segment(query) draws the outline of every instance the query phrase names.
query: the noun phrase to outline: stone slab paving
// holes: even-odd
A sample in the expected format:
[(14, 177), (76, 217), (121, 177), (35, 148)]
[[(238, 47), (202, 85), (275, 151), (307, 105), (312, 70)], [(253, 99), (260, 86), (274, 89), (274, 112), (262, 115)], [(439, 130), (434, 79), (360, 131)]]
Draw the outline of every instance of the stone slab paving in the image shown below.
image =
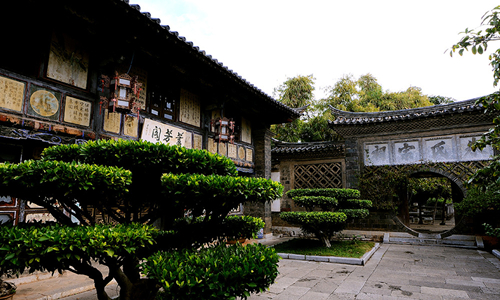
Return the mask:
[(392, 300), (411, 299), (440, 300), (463, 299), (476, 299), (481, 300), (500, 299), (500, 259), (485, 251), (449, 247), (383, 244), (380, 248), (364, 266), (360, 266), (320, 262), (289, 260), (281, 260), (279, 264), (280, 275), (268, 291), (252, 295), (247, 299), (304, 300), (323, 299), (327, 300), (340, 299), (373, 299)]

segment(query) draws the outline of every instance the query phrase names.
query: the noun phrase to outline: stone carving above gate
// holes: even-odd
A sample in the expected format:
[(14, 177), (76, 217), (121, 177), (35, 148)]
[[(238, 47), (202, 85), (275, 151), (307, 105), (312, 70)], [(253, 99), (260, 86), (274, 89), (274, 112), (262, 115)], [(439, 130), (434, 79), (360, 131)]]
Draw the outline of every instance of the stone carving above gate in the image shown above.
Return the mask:
[(395, 140), (386, 140), (378, 142), (364, 142), (364, 164), (368, 166), (391, 165), (416, 164), (430, 162), (454, 162), (484, 160), (490, 160), (494, 153), (492, 146), (488, 146), (481, 151), (477, 150), (475, 152), (471, 150), (470, 144), (480, 138), (482, 133), (474, 133), (472, 134), (460, 134), (432, 137), (427, 137), (411, 139)]

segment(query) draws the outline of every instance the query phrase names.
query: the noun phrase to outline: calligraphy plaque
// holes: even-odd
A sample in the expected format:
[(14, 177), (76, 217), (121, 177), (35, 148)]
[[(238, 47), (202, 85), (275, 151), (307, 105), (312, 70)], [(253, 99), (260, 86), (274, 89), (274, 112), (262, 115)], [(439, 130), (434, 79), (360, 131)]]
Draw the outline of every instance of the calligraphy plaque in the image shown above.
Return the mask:
[(238, 146), (238, 158), (241, 160), (245, 160), (245, 148), (240, 146), (239, 148)]
[(30, 213), (26, 214), (25, 221), (26, 223), (35, 222), (35, 221), (44, 223), (47, 222), (57, 222), (57, 220), (49, 213), (35, 213), (29, 214)]
[(252, 162), (253, 162), (253, 150), (251, 149), (246, 149), (246, 160)]
[(208, 138), (208, 148), (207, 150), (211, 153), (216, 154), (218, 147), (217, 149), (218, 143), (212, 138)]
[(139, 136), (138, 135), (138, 126), (139, 122), (137, 117), (135, 116), (126, 115), (125, 117), (124, 124), (124, 134), (128, 136), (135, 137)]
[(121, 114), (116, 112), (109, 112), (107, 108), (104, 111), (104, 121), (103, 130), (117, 134), (121, 133), (120, 132), (121, 118)]
[(89, 64), (89, 54), (84, 50), (84, 45), (65, 34), (59, 34), (53, 33), (52, 38), (47, 69), (47, 77), (79, 88), (86, 89), (87, 85), (88, 70)]
[(455, 155), (453, 148), (452, 141), (453, 143), (452, 137), (439, 137), (433, 138), (425, 139), (423, 148), (424, 160), (426, 161), (439, 162), (452, 161), (456, 160)]
[(390, 152), (388, 143), (381, 143), (379, 144), (373, 144), (365, 145), (365, 160), (364, 160), (366, 165), (385, 165), (389, 164), (389, 152)]
[(60, 111), (61, 93), (57, 92), (33, 85), (30, 86), (31, 94), (29, 99), (28, 112), (31, 115), (38, 116), (46, 118), (53, 120), (59, 120)]
[(185, 132), (184, 145), (187, 149), (191, 149), (193, 148), (192, 135), (194, 135), (190, 132)]
[(237, 146), (233, 144), (228, 144), (228, 157), (237, 159)]
[[(190, 138), (191, 133), (179, 128), (146, 118), (144, 124), (143, 129), (141, 135), (141, 140), (149, 141), (155, 143), (161, 143), (169, 145), (177, 145), (186, 147), (186, 139), (187, 135), (189, 140), (190, 141), (191, 137)], [(192, 143), (193, 142), (188, 142), (191, 144), (187, 146), (192, 146)]]
[(91, 103), (86, 101), (81, 100), (71, 97), (67, 96), (66, 99), (64, 114), (64, 121), (66, 122), (84, 126), (90, 126), (91, 112)]
[(402, 142), (394, 142), (395, 154), (395, 158), (396, 164), (403, 164), (416, 163), (420, 161), (420, 149), (418, 141), (406, 141)]
[(249, 143), (251, 143), (251, 122), (244, 118), (242, 118), (241, 140), (244, 142)]
[(194, 134), (193, 137), (194, 145), (193, 143), (193, 148), (196, 149), (201, 149), (199, 150), (203, 149), (202, 140), (202, 135)]
[(218, 154), (225, 156), (227, 156), (227, 144), (225, 143), (218, 143)]
[(180, 108), (179, 121), (195, 126), (200, 127), (201, 114), (200, 101), (198, 96), (183, 89), (182, 88), (180, 96)]
[(472, 151), (471, 146), (475, 142), (480, 139), (481, 135), (480, 134), (473, 136), (472, 135), (466, 136), (459, 136), (459, 159), (462, 161), (488, 160), (494, 155), (493, 148), (489, 144), (481, 151), (477, 148), (476, 151)]
[(8, 78), (0, 76), (0, 107), (16, 111), (21, 112), (23, 104), (25, 87), (25, 83)]

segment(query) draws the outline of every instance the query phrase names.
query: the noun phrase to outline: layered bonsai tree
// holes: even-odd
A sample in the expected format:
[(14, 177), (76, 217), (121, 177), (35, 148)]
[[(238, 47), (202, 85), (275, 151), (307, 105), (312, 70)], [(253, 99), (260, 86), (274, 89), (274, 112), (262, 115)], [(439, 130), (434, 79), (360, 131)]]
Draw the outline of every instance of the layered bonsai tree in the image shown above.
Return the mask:
[[(61, 145), (45, 149), (40, 160), (31, 160), (16, 164), (0, 164), (0, 195), (17, 197), (44, 207), (57, 219), (57, 224), (26, 224), (0, 227), (0, 270), (3, 274), (14, 275), (24, 271), (70, 271), (93, 278), (99, 300), (109, 300), (104, 288), (114, 278), (120, 287), (120, 299), (152, 299), (156, 297), (167, 299), (232, 299), (236, 297), (246, 297), (252, 292), (258, 292), (270, 286), (278, 274), (277, 265), (278, 257), (273, 250), (257, 245), (242, 246), (238, 244), (228, 247), (223, 242), (236, 234), (251, 237), (262, 223), (250, 217), (240, 218), (228, 218), (228, 214), (241, 203), (250, 202), (264, 203), (281, 196), (283, 189), (279, 183), (260, 178), (238, 177), (234, 163), (227, 158), (204, 151), (144, 142), (119, 140), (115, 141), (98, 140), (79, 145)], [(93, 262), (106, 266), (106, 272), (101, 272)], [(241, 230), (236, 229), (243, 224), (247, 226)]]
[(295, 189), (287, 192), (287, 195), (299, 206), (304, 207), (307, 211), (283, 212), (279, 215), (282, 219), (290, 223), (299, 225), (304, 233), (312, 234), (323, 243), (325, 247), (331, 248), (331, 241), (335, 235), (343, 230), (350, 219), (359, 218), (363, 218), (369, 215), (369, 208), (373, 203), (368, 200), (360, 200), (360, 191), (352, 189)]

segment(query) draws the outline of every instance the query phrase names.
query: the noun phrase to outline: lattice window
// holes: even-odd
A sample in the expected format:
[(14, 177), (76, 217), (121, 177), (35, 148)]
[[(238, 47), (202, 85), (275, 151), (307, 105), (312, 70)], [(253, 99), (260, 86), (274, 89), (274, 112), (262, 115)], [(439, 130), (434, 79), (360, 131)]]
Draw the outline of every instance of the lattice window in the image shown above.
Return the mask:
[(303, 165), (294, 165), (294, 178), (295, 176), (294, 185), (294, 189), (303, 188), (343, 188), (342, 175), (342, 165), (339, 161), (334, 163), (311, 164)]

